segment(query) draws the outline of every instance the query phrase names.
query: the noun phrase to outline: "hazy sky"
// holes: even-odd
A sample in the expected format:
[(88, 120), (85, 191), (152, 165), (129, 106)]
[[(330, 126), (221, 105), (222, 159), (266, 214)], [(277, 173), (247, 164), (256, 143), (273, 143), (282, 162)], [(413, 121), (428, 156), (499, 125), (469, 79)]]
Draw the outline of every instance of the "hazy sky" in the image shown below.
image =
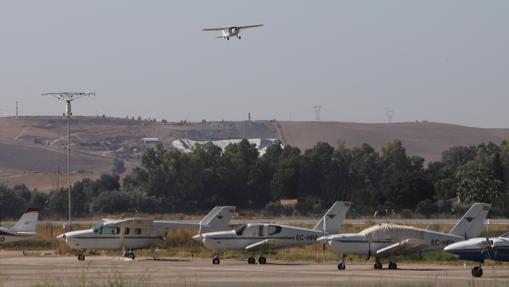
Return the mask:
[[(253, 119), (310, 120), (314, 118), (313, 105), (323, 105), (321, 120), (361, 122), (385, 122), (387, 109), (395, 110), (394, 121), (428, 120), (484, 127), (509, 127), (509, 1), (379, 1), (280, 1), (124, 1), (0, 1), (0, 115), (14, 115), (15, 101), (19, 100), (22, 114), (61, 114), (65, 107), (53, 99), (40, 96), (42, 92), (68, 90), (97, 91), (97, 98), (82, 99), (73, 107), (75, 114), (155, 117), (176, 121), (186, 118), (190, 120), (243, 120), (250, 111)], [(265, 23), (263, 28), (245, 31), (242, 40), (215, 39), (216, 33), (200, 31), (204, 27), (254, 24)]]

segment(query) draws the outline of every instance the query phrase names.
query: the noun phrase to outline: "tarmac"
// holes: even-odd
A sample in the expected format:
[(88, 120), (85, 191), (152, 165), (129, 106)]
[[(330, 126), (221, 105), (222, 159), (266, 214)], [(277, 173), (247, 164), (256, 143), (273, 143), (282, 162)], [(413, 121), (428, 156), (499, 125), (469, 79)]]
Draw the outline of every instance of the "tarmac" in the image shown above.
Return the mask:
[(509, 265), (484, 267), (484, 276), (480, 278), (473, 278), (470, 273), (471, 266), (465, 268), (461, 265), (443, 265), (398, 263), (399, 270), (374, 270), (371, 263), (347, 265), (347, 270), (338, 271), (335, 263), (287, 262), (269, 260), (267, 265), (249, 265), (244, 261), (222, 259), (221, 265), (213, 265), (210, 259), (182, 259), (172, 258), (155, 260), (151, 258), (140, 258), (133, 261), (118, 257), (104, 256), (87, 256), (86, 261), (79, 262), (76, 257), (66, 256), (23, 256), (0, 252), (0, 286), (33, 286), (37, 284), (46, 284), (45, 286), (104, 286), (509, 286)]

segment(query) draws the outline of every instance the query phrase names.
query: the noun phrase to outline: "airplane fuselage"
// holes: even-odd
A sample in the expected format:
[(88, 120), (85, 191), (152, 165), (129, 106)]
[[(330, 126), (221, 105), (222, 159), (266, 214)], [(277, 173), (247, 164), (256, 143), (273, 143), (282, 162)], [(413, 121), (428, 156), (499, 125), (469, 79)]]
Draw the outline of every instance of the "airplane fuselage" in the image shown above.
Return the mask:
[(446, 246), (453, 243), (464, 240), (462, 237), (450, 234), (421, 229), (415, 228), (404, 228), (390, 229), (380, 229), (372, 232), (362, 233), (340, 234), (329, 237), (327, 245), (334, 252), (342, 254), (352, 254), (366, 256), (370, 255), (375, 256), (377, 251), (404, 240), (409, 239), (416, 239), (424, 242), (425, 246), (418, 249), (418, 252), (427, 252), (441, 250)]
[(449, 245), (444, 250), (453, 254), (458, 255), (459, 259), (480, 262), (484, 262), (487, 258), (496, 261), (509, 261), (509, 238), (504, 237), (500, 237), (488, 239), (479, 237)]
[(290, 226), (270, 224), (250, 224), (239, 227), (235, 230), (220, 232), (213, 232), (202, 235), (201, 239), (205, 247), (212, 250), (247, 250), (248, 247), (261, 242), (267, 240), (269, 247), (265, 248), (260, 246), (261, 249), (273, 249), (290, 247), (299, 245), (312, 244), (316, 243), (316, 239), (324, 234), (320, 231)]
[(0, 228), (0, 244), (4, 244), (28, 239), (31, 237), (36, 236), (34, 235), (20, 234), (12, 231), (6, 228)]
[(164, 239), (165, 234), (165, 230), (148, 228), (125, 228), (121, 229), (117, 227), (103, 227), (102, 230), (96, 229), (91, 229), (64, 233), (61, 238), (65, 240), (66, 244), (72, 249), (87, 250), (132, 250), (150, 247), (155, 241)]

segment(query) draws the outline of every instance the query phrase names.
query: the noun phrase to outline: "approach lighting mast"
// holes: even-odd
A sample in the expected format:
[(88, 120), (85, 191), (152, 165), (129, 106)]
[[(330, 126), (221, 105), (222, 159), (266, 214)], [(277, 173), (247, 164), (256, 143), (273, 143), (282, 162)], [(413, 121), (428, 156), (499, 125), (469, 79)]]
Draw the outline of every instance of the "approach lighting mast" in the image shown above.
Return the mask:
[(71, 102), (83, 97), (95, 96), (95, 92), (52, 92), (50, 93), (44, 93), (40, 95), (45, 96), (51, 96), (59, 100), (66, 102), (66, 110), (63, 116), (67, 117), (68, 140), (67, 155), (67, 173), (68, 195), (68, 223), (67, 228), (71, 228), (71, 191), (70, 168), (71, 142), (70, 120), (72, 113), (71, 106)]

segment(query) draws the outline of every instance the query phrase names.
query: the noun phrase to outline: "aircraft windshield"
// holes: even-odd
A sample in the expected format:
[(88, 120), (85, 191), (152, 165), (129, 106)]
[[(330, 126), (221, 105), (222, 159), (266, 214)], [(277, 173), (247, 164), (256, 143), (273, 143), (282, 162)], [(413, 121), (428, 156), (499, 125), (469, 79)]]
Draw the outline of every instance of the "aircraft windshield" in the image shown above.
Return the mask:
[(92, 229), (94, 233), (100, 233), (101, 235), (102, 231), (104, 224), (102, 223), (97, 223)]
[(237, 236), (241, 236), (246, 228), (247, 226), (248, 225), (244, 224), (242, 225), (241, 225), (235, 229), (235, 232)]

